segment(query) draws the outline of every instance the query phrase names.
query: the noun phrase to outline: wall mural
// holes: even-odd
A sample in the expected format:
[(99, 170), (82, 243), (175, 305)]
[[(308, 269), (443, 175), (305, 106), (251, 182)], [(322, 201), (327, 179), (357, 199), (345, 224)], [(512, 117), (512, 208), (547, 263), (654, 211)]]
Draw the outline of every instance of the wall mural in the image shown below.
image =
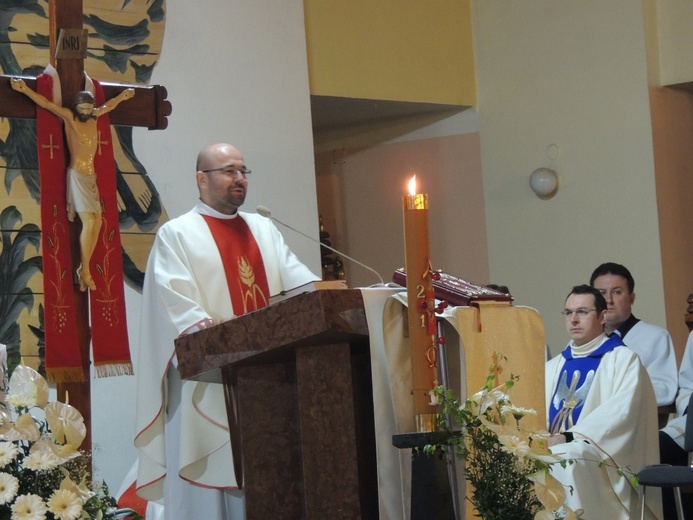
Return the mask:
[[(0, 175), (4, 189), (0, 193), (0, 229), (2, 240), (0, 247), (0, 343), (7, 344), (9, 365), (13, 367), (20, 361), (41, 370), (43, 357), (43, 297), (41, 266), (38, 156), (36, 146), (36, 126), (34, 120), (0, 118)], [(88, 29), (88, 56), (83, 66), (90, 77), (101, 81), (144, 85), (148, 84), (161, 51), (165, 21), (165, 0), (83, 0), (83, 26)], [(125, 279), (128, 284), (136, 288), (141, 288), (147, 258), (156, 230), (167, 218), (158, 193), (134, 152), (132, 128), (112, 126), (116, 164), (119, 218)], [(33, 76), (40, 74), (49, 62), (49, 0), (0, 0), (0, 70), (1, 74)]]

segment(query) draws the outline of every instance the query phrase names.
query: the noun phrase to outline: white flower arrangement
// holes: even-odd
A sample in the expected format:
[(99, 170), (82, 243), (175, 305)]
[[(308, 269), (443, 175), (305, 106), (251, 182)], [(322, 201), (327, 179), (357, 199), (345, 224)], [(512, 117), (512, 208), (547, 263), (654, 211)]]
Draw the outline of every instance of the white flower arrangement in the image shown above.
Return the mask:
[[(468, 498), (481, 518), (489, 520), (553, 520), (560, 518), (567, 520), (578, 520), (581, 514), (564, 505), (567, 495), (566, 488), (549, 472), (553, 464), (568, 464), (572, 462), (552, 453), (548, 447), (549, 432), (527, 429), (521, 419), (530, 415), (536, 415), (536, 410), (517, 407), (511, 403), (508, 393), (518, 378), (512, 375), (503, 383), (499, 383), (499, 376), (502, 371), (499, 354), (495, 354), (485, 386), (463, 403), (459, 402), (451, 391), (438, 387), (436, 392), (443, 405), (443, 417), (450, 417), (453, 424), (448, 426), (452, 433), (447, 443), (454, 447), (457, 456), (466, 461), (466, 478), (473, 486)], [(432, 453), (441, 449), (440, 445), (426, 447), (425, 452)]]
[[(0, 520), (104, 520), (120, 518), (140, 518), (133, 510), (117, 510), (117, 502), (109, 494), (105, 484), (91, 488), (87, 483), (89, 458), (78, 450), (87, 433), (82, 414), (68, 403), (48, 402), (48, 386), (44, 378), (32, 368), (20, 365), (13, 370), (8, 387), (3, 368), (0, 391), (5, 392), (5, 401), (0, 403)], [(44, 417), (35, 418), (32, 412)]]

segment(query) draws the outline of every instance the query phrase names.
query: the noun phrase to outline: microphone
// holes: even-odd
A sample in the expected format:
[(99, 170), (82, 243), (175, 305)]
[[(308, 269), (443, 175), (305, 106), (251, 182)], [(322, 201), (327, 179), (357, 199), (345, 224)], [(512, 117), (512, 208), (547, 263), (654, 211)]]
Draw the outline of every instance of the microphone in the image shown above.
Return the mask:
[(379, 279), (381, 284), (385, 285), (383, 279), (379, 273), (372, 268), (364, 264), (344, 253), (325, 244), (306, 234), (279, 220), (271, 215), (271, 211), (266, 206), (258, 205), (256, 209), (258, 214), (274, 221), (289, 229), (331, 251), (342, 256), (368, 270), (375, 274)]

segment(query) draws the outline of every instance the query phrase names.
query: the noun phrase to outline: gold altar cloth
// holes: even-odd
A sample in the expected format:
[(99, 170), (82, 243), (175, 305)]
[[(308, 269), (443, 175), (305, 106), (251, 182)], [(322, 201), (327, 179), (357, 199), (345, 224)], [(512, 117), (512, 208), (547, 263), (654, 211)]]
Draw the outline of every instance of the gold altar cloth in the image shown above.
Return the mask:
[(535, 429), (546, 429), (546, 415), (544, 378), (544, 369), (546, 357), (545, 331), (542, 319), (536, 310), (528, 307), (510, 305), (508, 302), (478, 302), (479, 307), (453, 307), (445, 317), (454, 327), (461, 337), (462, 348), (460, 354), (464, 359), (466, 378), (466, 396), (473, 395), (484, 385), (494, 351), (501, 354), (508, 359), (502, 362), (503, 372), (500, 376), (500, 382), (507, 380), (511, 373), (519, 376), (519, 380), (510, 393), (511, 401), (517, 406), (534, 409), (537, 413), (533, 424), (530, 416), (523, 420)]

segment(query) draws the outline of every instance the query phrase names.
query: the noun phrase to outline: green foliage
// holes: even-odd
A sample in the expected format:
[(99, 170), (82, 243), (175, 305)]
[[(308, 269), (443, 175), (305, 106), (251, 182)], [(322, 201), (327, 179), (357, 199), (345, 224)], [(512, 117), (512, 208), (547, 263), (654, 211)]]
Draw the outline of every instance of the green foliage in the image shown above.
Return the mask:
[[(559, 519), (557, 510), (561, 508), (565, 499), (565, 488), (548, 474), (552, 463), (565, 463), (548, 451), (547, 432), (532, 432), (523, 427), (522, 418), (537, 413), (533, 410), (514, 407), (507, 394), (519, 378), (512, 374), (504, 383), (498, 384), (502, 369), (499, 363), (501, 357), (496, 355), (484, 385), (479, 392), (462, 403), (457, 399), (452, 391), (437, 387), (436, 392), (443, 404), (443, 416), (450, 418), (451, 424), (445, 425), (453, 434), (447, 443), (453, 447), (457, 457), (466, 462), (466, 478), (472, 486), (471, 494), (467, 496), (483, 520), (533, 520), (539, 511)], [(548, 492), (553, 500), (543, 504), (538, 495), (538, 490), (544, 498)], [(430, 454), (441, 448), (441, 446), (427, 446), (424, 451)]]
[(20, 361), (20, 336), (19, 327), (17, 323), (19, 316), (24, 309), (32, 310), (34, 303), (34, 294), (27, 286), (30, 278), (42, 269), (41, 256), (33, 256), (25, 259), (27, 246), (32, 246), (37, 252), (40, 244), (40, 234), (38, 226), (31, 224), (22, 225), (17, 231), (9, 231), (16, 229), (16, 225), (22, 220), (22, 216), (15, 206), (10, 206), (0, 211), (0, 223), (2, 246), (0, 253), (0, 343), (7, 345), (8, 365), (11, 371)]

